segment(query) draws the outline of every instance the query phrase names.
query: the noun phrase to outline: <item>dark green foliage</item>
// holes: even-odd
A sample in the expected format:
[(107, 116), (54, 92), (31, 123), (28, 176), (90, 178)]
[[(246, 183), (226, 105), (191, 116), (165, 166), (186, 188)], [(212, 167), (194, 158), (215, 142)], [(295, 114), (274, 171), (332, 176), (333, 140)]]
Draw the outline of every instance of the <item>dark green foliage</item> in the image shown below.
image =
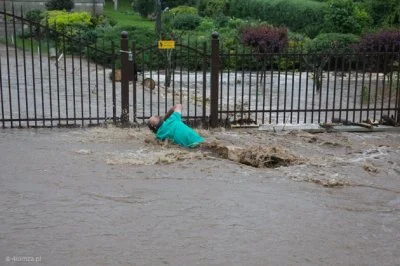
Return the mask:
[(35, 10), (35, 9), (27, 12), (25, 18), (30, 21), (28, 22), (34, 22), (30, 24), (32, 25), (32, 33), (28, 32), (30, 31), (25, 32), (25, 37), (31, 37), (29, 36), (37, 37), (41, 35), (41, 30), (40, 23), (42, 19), (43, 19), (45, 15), (44, 14), (41, 10)]
[[(98, 30), (97, 33), (98, 36), (97, 41), (97, 47), (102, 50), (111, 54), (112, 52), (112, 41), (115, 45), (115, 50), (117, 54), (116, 63), (116, 67), (120, 68), (121, 63), (120, 62), (120, 36), (122, 31), (127, 31), (129, 40), (134, 41), (139, 49), (143, 45), (147, 47), (152, 44), (156, 45), (156, 38), (155, 31), (151, 29), (140, 28), (133, 26), (128, 27), (126, 26), (119, 27), (106, 27)], [(108, 66), (111, 64), (112, 60), (111, 56), (107, 54), (95, 53), (89, 55), (92, 60), (96, 62), (104, 64)], [(151, 57), (147, 58), (137, 57), (138, 62), (143, 62), (144, 60), (146, 65), (157, 64), (156, 54)]]
[(368, 13), (356, 6), (352, 0), (330, 0), (328, 3), (328, 7), (326, 10), (324, 18), (324, 29), (326, 32), (347, 33), (359, 34), (372, 23)]
[(167, 6), (170, 9), (175, 7), (184, 5), (191, 6), (195, 6), (197, 2), (197, 0), (161, 0), (161, 4), (163, 9), (165, 9)]
[(392, 26), (400, 26), (400, 1), (396, 0), (364, 0), (363, 5), (371, 16), (374, 27), (380, 27), (385, 25)]
[(198, 15), (188, 14), (179, 14), (174, 17), (172, 22), (172, 26), (174, 29), (185, 30), (193, 30), (197, 28), (200, 25), (201, 19)]
[(198, 4), (199, 13), (201, 16), (205, 16), (215, 18), (222, 15), (227, 15), (228, 11), (229, 5), (227, 0), (200, 0)]
[(45, 4), (47, 10), (63, 10), (70, 11), (74, 6), (74, 2), (71, 0), (51, 0)]
[(316, 36), (322, 28), (323, 24), (323, 15), (326, 4), (309, 0), (298, 1), (296, 0), (248, 0), (244, 1), (240, 0), (231, 0), (229, 3), (229, 15), (232, 16), (245, 19), (250, 18), (262, 20), (276, 26), (286, 26), (291, 30), (297, 32), (304, 33), (311, 37)]
[(132, 2), (132, 6), (134, 10), (134, 11), (138, 12), (142, 17), (146, 17), (151, 14), (155, 11), (155, 4), (154, 0), (135, 0)]

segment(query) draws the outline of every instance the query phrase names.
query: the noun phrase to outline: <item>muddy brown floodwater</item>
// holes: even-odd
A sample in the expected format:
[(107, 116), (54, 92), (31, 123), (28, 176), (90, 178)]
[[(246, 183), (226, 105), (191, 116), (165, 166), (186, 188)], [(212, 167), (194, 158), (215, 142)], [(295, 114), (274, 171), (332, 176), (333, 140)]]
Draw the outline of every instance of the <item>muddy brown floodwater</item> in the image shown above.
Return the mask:
[(400, 136), (399, 132), (367, 133), (332, 133), (314, 134), (298, 131), (272, 133), (255, 130), (231, 130), (199, 131), (207, 140), (209, 146), (194, 150), (186, 150), (167, 143), (158, 143), (146, 129), (91, 128), (87, 129), (0, 129), (0, 265), (389, 265), (400, 265)]

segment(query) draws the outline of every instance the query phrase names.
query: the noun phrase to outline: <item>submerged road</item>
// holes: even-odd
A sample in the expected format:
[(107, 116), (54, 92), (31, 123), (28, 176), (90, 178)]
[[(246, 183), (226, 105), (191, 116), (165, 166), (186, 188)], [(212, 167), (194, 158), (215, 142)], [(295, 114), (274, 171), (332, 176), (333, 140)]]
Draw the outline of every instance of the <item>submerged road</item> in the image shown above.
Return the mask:
[[(390, 154), (393, 168), (390, 172), (381, 171), (373, 177), (359, 166), (350, 167), (344, 163), (335, 166), (338, 173), (357, 173), (381, 183), (382, 189), (367, 185), (327, 188), (311, 182), (295, 182), (287, 176), (291, 169), (259, 169), (216, 158), (199, 158), (167, 163), (141, 163), (127, 164), (110, 161), (110, 155), (123, 154), (125, 159), (143, 154), (149, 157), (156, 156), (158, 148), (144, 142), (141, 136), (148, 136), (142, 132), (117, 130), (75, 129), (31, 129), (21, 130), (3, 129), (0, 133), (0, 265), (380, 265), (400, 265), (400, 178), (395, 174), (399, 169), (399, 146), (393, 147)], [(293, 170), (303, 173), (317, 173), (307, 164)], [(394, 143), (400, 139), (395, 135), (390, 135)], [(390, 176), (390, 183), (385, 183), (386, 176)], [(373, 140), (379, 148), (379, 138)], [(356, 146), (351, 146), (353, 151), (358, 151)], [(265, 135), (265, 142), (272, 138)], [(342, 148), (348, 154), (352, 151)]]

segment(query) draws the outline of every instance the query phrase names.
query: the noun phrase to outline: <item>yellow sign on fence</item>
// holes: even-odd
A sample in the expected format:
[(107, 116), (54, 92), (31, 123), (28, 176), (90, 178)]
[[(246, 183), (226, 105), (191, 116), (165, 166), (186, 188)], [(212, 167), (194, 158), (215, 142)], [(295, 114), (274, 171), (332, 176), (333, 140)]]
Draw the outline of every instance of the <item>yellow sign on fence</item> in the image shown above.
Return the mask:
[(162, 41), (163, 40), (159, 41), (158, 42), (158, 48), (161, 49), (174, 49), (175, 47), (175, 41), (171, 40), (165, 41), (166, 40)]

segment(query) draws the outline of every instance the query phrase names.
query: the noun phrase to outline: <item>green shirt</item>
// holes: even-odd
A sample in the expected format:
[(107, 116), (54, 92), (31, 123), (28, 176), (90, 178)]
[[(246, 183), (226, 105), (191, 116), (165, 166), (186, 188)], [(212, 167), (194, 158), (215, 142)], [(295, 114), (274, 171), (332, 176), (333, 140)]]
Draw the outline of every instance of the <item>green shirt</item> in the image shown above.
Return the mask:
[(195, 147), (205, 140), (200, 136), (192, 129), (182, 122), (182, 118), (180, 112), (174, 112), (171, 116), (166, 119), (161, 126), (157, 131), (156, 136), (157, 139), (162, 140), (168, 139), (172, 140), (176, 144), (186, 147), (191, 147), (189, 148)]

